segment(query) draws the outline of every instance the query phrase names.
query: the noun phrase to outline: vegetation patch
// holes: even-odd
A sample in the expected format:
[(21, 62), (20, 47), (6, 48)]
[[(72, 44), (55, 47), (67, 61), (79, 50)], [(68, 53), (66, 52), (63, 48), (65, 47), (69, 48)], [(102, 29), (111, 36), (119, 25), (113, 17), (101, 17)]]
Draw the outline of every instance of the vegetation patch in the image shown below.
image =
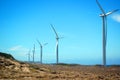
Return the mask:
[(57, 63), (59, 64), (54, 64), (52, 65), (57, 65), (68, 66), (79, 66), (79, 64), (73, 64), (61, 63)]
[(15, 60), (15, 58), (10, 54), (5, 53), (1, 52), (0, 51), (0, 56), (5, 58)]

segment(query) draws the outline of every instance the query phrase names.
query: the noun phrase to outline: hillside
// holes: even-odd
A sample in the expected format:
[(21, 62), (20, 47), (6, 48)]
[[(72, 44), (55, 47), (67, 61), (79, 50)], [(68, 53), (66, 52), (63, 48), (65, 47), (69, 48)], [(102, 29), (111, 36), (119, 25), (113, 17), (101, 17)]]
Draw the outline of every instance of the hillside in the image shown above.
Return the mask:
[(3, 57), (7, 59), (11, 59), (15, 60), (13, 56), (10, 54), (5, 53), (1, 52), (0, 53), (0, 57)]
[(0, 53), (0, 80), (120, 80), (120, 67), (118, 66), (107, 67), (97, 66), (83, 66), (79, 65), (65, 64), (60, 64), (58, 65), (54, 64), (50, 65), (49, 63), (49, 65), (45, 64), (33, 64), (17, 61), (12, 57), (12, 55), (4, 53)]
[[(23, 63), (16, 60), (15, 59), (12, 55), (0, 52), (0, 70), (3, 71), (8, 71), (6, 70), (10, 71), (14, 70), (12, 71), (18, 71), (29, 72), (29, 69), (27, 68), (28, 64)], [(1, 74), (2, 74), (2, 73), (1, 72)]]

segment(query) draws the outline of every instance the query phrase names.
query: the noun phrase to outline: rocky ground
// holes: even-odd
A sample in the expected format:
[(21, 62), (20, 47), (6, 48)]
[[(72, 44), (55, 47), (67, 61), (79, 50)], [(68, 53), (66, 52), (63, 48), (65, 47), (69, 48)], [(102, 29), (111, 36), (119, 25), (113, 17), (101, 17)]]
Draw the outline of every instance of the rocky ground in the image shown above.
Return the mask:
[(101, 66), (89, 66), (73, 65), (68, 65), (64, 64), (56, 65), (40, 64), (32, 64), (21, 62), (11, 59), (7, 59), (3, 57), (0, 56), (0, 80), (120, 80), (120, 68), (119, 66), (115, 66), (107, 67), (106, 68)]

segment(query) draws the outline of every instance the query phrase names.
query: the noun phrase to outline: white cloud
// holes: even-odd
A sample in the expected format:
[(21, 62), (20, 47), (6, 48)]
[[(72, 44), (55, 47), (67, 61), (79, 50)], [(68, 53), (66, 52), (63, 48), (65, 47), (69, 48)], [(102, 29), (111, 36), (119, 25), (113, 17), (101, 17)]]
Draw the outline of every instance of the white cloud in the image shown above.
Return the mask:
[(28, 49), (20, 45), (18, 45), (13, 47), (12, 47), (8, 50), (13, 51), (27, 51)]
[(14, 57), (15, 58), (18, 60), (24, 60), (22, 61), (27, 60), (27, 54), (29, 50), (29, 49), (21, 45), (17, 45), (15, 46), (14, 46), (8, 49), (9, 53), (11, 53)]
[(19, 50), (22, 46), (18, 45), (13, 47), (12, 47), (8, 50), (13, 51)]
[(120, 23), (120, 14), (115, 14), (112, 16), (112, 20), (113, 19), (118, 22)]

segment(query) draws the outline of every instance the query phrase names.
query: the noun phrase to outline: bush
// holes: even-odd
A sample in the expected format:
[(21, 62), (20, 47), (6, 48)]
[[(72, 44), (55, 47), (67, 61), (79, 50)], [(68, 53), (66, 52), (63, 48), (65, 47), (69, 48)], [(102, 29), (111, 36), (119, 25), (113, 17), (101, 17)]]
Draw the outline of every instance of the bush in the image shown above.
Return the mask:
[(57, 63), (59, 64), (55, 64), (53, 65), (57, 65), (68, 66), (79, 66), (79, 64), (73, 64), (61, 63)]
[(8, 59), (12, 59), (15, 60), (13, 56), (10, 54), (5, 53), (1, 52), (0, 51), (0, 56)]

